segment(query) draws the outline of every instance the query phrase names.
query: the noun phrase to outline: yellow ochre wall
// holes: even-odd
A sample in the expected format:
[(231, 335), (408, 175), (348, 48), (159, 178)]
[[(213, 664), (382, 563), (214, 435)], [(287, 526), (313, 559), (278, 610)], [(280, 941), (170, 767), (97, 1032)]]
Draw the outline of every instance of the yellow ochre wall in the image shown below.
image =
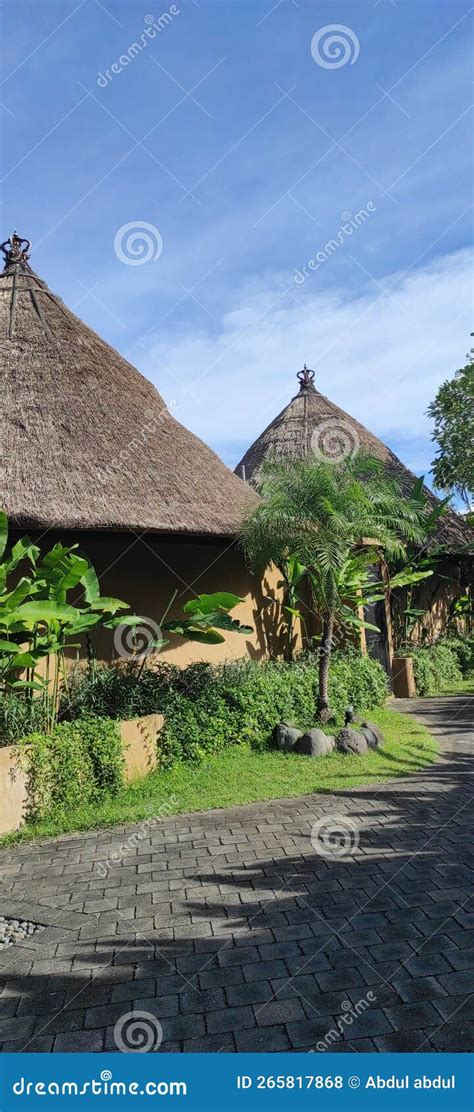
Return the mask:
[[(119, 598), (128, 603), (132, 612), (143, 616), (145, 629), (148, 621), (159, 626), (174, 591), (179, 591), (167, 618), (181, 617), (184, 603), (199, 594), (222, 590), (231, 591), (245, 600), (231, 612), (241, 623), (254, 627), (252, 635), (226, 634), (224, 643), (214, 646), (185, 641), (179, 636), (169, 634), (169, 644), (160, 652), (160, 657), (171, 663), (184, 666), (192, 662), (206, 660), (212, 663), (248, 656), (254, 659), (282, 655), (284, 641), (280, 633), (281, 606), (264, 600), (280, 594), (275, 587), (280, 574), (273, 570), (266, 573), (262, 580), (251, 574), (235, 542), (214, 540), (189, 540), (185, 538), (155, 538), (148, 533), (141, 537), (133, 533), (125, 535), (54, 533), (50, 532), (40, 542), (45, 552), (59, 539), (65, 544), (77, 543), (92, 562), (99, 577), (101, 594)], [(113, 644), (113, 632), (100, 631), (97, 649), (98, 659), (107, 660), (118, 655)]]

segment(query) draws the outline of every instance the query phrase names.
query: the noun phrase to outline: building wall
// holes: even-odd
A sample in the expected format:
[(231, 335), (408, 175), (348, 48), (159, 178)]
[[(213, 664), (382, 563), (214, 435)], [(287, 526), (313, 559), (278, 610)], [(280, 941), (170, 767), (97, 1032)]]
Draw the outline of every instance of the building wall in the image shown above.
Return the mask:
[[(457, 558), (453, 557), (440, 563), (433, 575), (418, 585), (414, 593), (413, 608), (424, 610), (425, 614), (421, 621), (415, 628), (413, 635), (414, 642), (419, 643), (435, 640), (445, 631), (453, 602), (467, 593), (472, 594), (474, 578), (472, 557)], [(406, 604), (406, 592), (397, 590), (394, 605), (398, 610), (402, 610)], [(460, 633), (466, 632), (461, 621), (458, 628)]]
[[(224, 634), (225, 642), (214, 646), (187, 641), (176, 635), (169, 635), (169, 644), (159, 653), (166, 661), (183, 666), (195, 661), (205, 660), (215, 663), (248, 655), (254, 659), (281, 655), (284, 645), (281, 629), (282, 614), (280, 604), (271, 601), (271, 596), (281, 596), (275, 587), (279, 577), (277, 572), (267, 572), (262, 580), (251, 574), (236, 543), (214, 540), (195, 541), (184, 538), (155, 538), (151, 535), (65, 534), (48, 533), (39, 543), (45, 552), (59, 539), (65, 544), (77, 543), (92, 562), (99, 578), (101, 594), (118, 598), (129, 604), (132, 612), (142, 616), (145, 636), (155, 635), (175, 591), (177, 595), (167, 615), (168, 619), (183, 616), (182, 609), (185, 602), (199, 594), (222, 590), (231, 591), (244, 599), (231, 614), (244, 624), (252, 626), (254, 631), (251, 635)], [(128, 651), (131, 642), (116, 635), (111, 631), (101, 630), (97, 638), (97, 656), (106, 661)], [(83, 644), (81, 655), (86, 651)]]

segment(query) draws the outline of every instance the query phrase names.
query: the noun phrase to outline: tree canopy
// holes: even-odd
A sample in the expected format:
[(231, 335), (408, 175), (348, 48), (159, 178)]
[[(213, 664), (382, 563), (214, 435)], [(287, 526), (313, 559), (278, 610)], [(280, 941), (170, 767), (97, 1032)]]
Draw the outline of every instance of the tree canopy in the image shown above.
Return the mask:
[(472, 502), (474, 487), (474, 347), (467, 356), (468, 363), (456, 372), (452, 380), (448, 380), (441, 385), (434, 400), (428, 408), (428, 414), (434, 421), (434, 430), (432, 440), (437, 444), (438, 450), (436, 457), (432, 464), (433, 474), (436, 487), (447, 492), (458, 494), (469, 508)]

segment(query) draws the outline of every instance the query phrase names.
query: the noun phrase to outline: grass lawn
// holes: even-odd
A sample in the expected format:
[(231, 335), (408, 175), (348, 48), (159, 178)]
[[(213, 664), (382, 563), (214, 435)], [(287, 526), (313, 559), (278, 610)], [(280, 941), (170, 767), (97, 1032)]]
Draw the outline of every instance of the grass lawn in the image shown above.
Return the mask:
[(123, 823), (131, 823), (181, 812), (200, 811), (277, 798), (332, 791), (394, 778), (414, 772), (436, 761), (439, 747), (426, 729), (410, 715), (403, 715), (388, 708), (367, 712), (367, 717), (379, 725), (388, 741), (381, 752), (369, 751), (366, 756), (344, 756), (335, 752), (318, 759), (274, 751), (256, 751), (247, 746), (237, 745), (197, 766), (177, 765), (166, 771), (153, 773), (125, 788), (115, 797), (94, 805), (87, 805), (56, 820), (25, 827), (19, 832), (3, 837), (3, 844)]

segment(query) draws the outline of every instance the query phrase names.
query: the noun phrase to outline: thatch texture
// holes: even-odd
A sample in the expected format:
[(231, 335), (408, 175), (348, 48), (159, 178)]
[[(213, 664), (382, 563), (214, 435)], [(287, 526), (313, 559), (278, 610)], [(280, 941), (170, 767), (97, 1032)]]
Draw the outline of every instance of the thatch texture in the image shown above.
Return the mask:
[[(386, 445), (356, 420), (318, 391), (313, 384), (314, 373), (305, 369), (299, 375), (301, 385), (298, 393), (276, 418), (266, 428), (247, 451), (234, 471), (257, 489), (260, 483), (262, 465), (266, 460), (288, 458), (300, 459), (313, 453), (324, 459), (339, 460), (359, 449), (381, 460), (398, 479), (404, 491), (409, 491), (415, 481), (415, 476)], [(454, 551), (474, 540), (474, 533), (457, 513), (450, 511), (439, 521), (432, 543), (447, 545)], [(439, 501), (432, 492), (424, 489), (433, 508)]]
[(159, 533), (234, 536), (248, 504), (255, 505), (256, 495), (200, 440), (175, 420), (155, 388), (129, 363), (75, 316), (31, 269), (24, 255), (18, 253), (15, 262), (11, 257), (0, 279), (0, 344), (3, 368), (2, 411), (1, 416), (3, 471), (0, 505), (8, 512), (12, 523), (22, 528), (42, 528), (151, 531)]

